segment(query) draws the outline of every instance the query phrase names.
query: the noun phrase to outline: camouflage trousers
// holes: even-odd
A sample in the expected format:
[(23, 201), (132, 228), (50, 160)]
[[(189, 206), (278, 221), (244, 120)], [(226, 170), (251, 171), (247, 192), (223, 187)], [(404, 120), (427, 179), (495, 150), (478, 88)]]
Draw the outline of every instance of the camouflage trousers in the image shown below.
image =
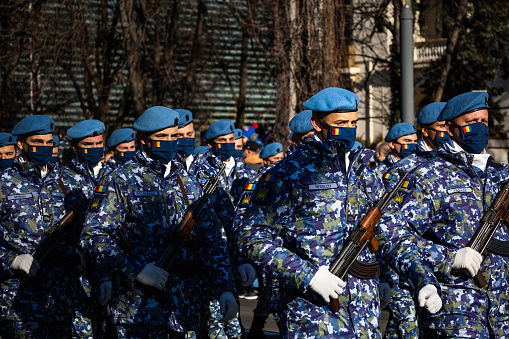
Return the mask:
[(0, 323), (0, 338), (3, 339), (33, 338), (42, 339), (56, 339), (63, 338), (67, 339), (72, 337), (72, 324), (71, 320), (67, 321), (37, 322), (19, 322), (2, 320)]
[(409, 338), (414, 339), (418, 338), (418, 325), (415, 304), (411, 293), (409, 290), (398, 287), (398, 285), (394, 285), (391, 290), (392, 294), (390, 303), (388, 304), (389, 314), (389, 320), (384, 335), (384, 339), (405, 339)]
[(239, 314), (235, 317), (226, 323), (221, 322), (220, 320), (222, 316), (220, 312), (220, 305), (218, 300), (212, 300), (209, 305), (210, 313), (208, 324), (208, 334), (210, 339), (221, 339), (242, 338), (242, 330), (241, 325), (239, 319)]

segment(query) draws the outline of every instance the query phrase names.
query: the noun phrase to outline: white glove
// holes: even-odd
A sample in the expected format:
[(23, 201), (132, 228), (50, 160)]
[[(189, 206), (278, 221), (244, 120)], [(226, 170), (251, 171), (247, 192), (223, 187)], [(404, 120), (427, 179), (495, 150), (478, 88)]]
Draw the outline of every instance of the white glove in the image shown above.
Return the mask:
[(32, 276), (36, 276), (37, 272), (40, 267), (39, 263), (34, 259), (32, 255), (28, 254), (23, 254), (18, 256), (17, 256), (14, 260), (11, 266), (11, 269), (24, 271), (27, 275)]
[(235, 316), (238, 312), (238, 306), (235, 298), (231, 292), (227, 291), (227, 292), (222, 293), (219, 299), (220, 307), (220, 312), (222, 316), (221, 322), (226, 322), (230, 320), (235, 317)]
[(137, 276), (135, 280), (140, 283), (145, 285), (154, 287), (160, 290), (163, 290), (168, 279), (169, 273), (159, 267), (155, 266), (155, 261), (146, 265), (143, 269)]
[(481, 265), (483, 259), (480, 253), (469, 247), (465, 247), (458, 250), (456, 253), (454, 261), (452, 268), (459, 269), (466, 269), (472, 277), (476, 275)]
[(418, 294), (419, 307), (424, 307), (429, 313), (434, 314), (440, 310), (442, 306), (442, 301), (437, 291), (437, 289), (434, 285), (428, 284), (421, 289)]
[(386, 282), (381, 282), (379, 285), (380, 305), (381, 309), (385, 308), (389, 303), (391, 299), (392, 292), (390, 286), (390, 284)]
[(100, 302), (102, 306), (106, 305), (111, 299), (112, 283), (112, 281), (104, 281), (100, 286)]
[(256, 272), (252, 265), (248, 263), (244, 263), (238, 267), (238, 271), (241, 276), (242, 281), (241, 285), (244, 287), (248, 287), (249, 286), (253, 283), (256, 278)]
[(338, 277), (330, 272), (329, 271), (329, 266), (320, 266), (316, 274), (315, 274), (310, 282), (309, 287), (314, 291), (320, 295), (326, 302), (330, 302), (330, 299), (337, 299), (339, 295), (343, 293), (343, 287), (347, 284)]

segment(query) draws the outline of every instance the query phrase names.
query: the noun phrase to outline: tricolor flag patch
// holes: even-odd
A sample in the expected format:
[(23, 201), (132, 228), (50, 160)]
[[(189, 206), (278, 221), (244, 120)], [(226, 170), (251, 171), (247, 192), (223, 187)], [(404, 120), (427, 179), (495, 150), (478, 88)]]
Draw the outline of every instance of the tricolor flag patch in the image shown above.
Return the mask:
[(247, 184), (245, 188), (245, 190), (250, 191), (254, 190), (256, 186), (255, 184)]
[(403, 149), (408, 149), (408, 144), (405, 144), (403, 145), (402, 146)]
[(463, 129), (463, 133), (467, 133), (471, 132), (471, 130), (470, 126), (464, 126)]
[(158, 148), (162, 147), (161, 146), (161, 142), (159, 141), (154, 141), (153, 143), (153, 147)]
[(266, 174), (259, 180), (262, 182), (273, 182), (275, 176), (271, 174)]
[(30, 152), (33, 153), (37, 153), (37, 147), (32, 146), (31, 148), (30, 146)]
[(98, 193), (105, 193), (107, 188), (107, 186), (100, 185), (96, 187), (95, 192)]
[(83, 149), (83, 154), (88, 154), (88, 149)]
[(407, 189), (411, 189), (413, 185), (412, 184), (410, 181), (405, 181), (401, 187)]
[(388, 173), (386, 173), (383, 175), (383, 179), (388, 180), (389, 180), (393, 177), (392, 174)]
[(339, 128), (332, 128), (332, 135), (337, 136), (341, 135), (341, 129)]
[(441, 131), (439, 133), (438, 131), (438, 136), (441, 137), (445, 137), (445, 132)]
[(221, 149), (222, 147), (222, 145), (220, 144), (216, 144), (216, 149)]
[(125, 153), (124, 152), (120, 152), (119, 155), (121, 157), (123, 157)]

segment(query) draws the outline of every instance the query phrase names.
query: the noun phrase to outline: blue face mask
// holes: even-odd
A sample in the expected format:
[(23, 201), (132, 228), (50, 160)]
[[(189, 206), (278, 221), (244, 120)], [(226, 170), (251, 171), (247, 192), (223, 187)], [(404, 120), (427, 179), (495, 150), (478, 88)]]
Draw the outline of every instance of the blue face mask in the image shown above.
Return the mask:
[(94, 148), (78, 148), (80, 153), (80, 159), (85, 163), (91, 166), (96, 166), (101, 160), (104, 154), (104, 147), (98, 147)]
[(195, 148), (195, 138), (179, 138), (178, 141), (178, 154), (182, 155), (185, 159), (186, 158), (193, 153), (192, 152)]
[(341, 142), (345, 147), (345, 152), (350, 152), (353, 147), (355, 143), (356, 135), (356, 127), (343, 127), (331, 126), (326, 123), (321, 119), (320, 121), (329, 128), (329, 140), (337, 140)]
[(43, 166), (49, 163), (52, 157), (53, 151), (53, 146), (32, 146), (27, 144), (28, 146), (28, 150), (26, 154), (28, 161), (40, 166)]
[(478, 122), (472, 124), (461, 126), (456, 125), (460, 128), (462, 135), (462, 141), (458, 142), (468, 153), (479, 154), (487, 147), (489, 138), (489, 127), (482, 122)]
[(0, 171), (2, 171), (6, 169), (11, 167), (13, 164), (15, 158), (10, 158), (12, 159), (0, 159)]
[(450, 139), (448, 132), (444, 131), (434, 130), (436, 129), (427, 128), (436, 132), (436, 135), (434, 140), (432, 140), (432, 142), (436, 148), (438, 148), (442, 146), (443, 144), (447, 143)]
[(400, 152), (399, 153), (400, 157), (404, 158), (408, 156), (414, 152), (416, 148), (417, 144), (400, 144), (401, 148)]
[(132, 159), (136, 153), (136, 151), (116, 151), (115, 149), (114, 154), (115, 152), (115, 158), (119, 161), (123, 163), (125, 163), (131, 160), (133, 160)]
[(219, 144), (215, 144), (214, 148), (213, 149), (214, 154), (219, 157), (223, 160), (227, 160), (228, 159), (232, 156), (234, 155), (235, 147), (235, 143), (221, 143)]
[(58, 157), (59, 156), (55, 157), (52, 156), (49, 161), (49, 163), (58, 163)]
[(177, 153), (178, 147), (178, 140), (152, 140), (152, 150), (150, 156), (155, 159), (160, 161), (161, 163), (166, 164), (170, 162), (174, 158)]
[(242, 159), (243, 155), (243, 150), (239, 150), (235, 149), (233, 155), (234, 158)]

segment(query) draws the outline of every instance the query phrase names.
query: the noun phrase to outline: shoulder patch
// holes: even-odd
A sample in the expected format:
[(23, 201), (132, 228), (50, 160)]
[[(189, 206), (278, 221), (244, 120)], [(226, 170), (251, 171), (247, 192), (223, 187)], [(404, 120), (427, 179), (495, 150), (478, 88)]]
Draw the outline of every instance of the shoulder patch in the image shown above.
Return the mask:
[(89, 207), (89, 212), (94, 212), (92, 213), (98, 212), (99, 209), (105, 196), (103, 195), (94, 195), (91, 200)]
[(254, 193), (253, 191), (248, 191), (243, 194), (239, 203), (239, 207), (241, 208), (245, 208), (249, 206), (251, 202), (252, 197)]
[(273, 182), (275, 178), (275, 175), (273, 174), (266, 173), (268, 174), (264, 174), (260, 179), (260, 182)]
[(386, 180), (391, 180), (393, 176), (393, 175), (387, 172), (383, 175), (383, 179)]
[(253, 193), (253, 195), (252, 199), (253, 203), (258, 204), (264, 205), (267, 204), (272, 188), (271, 186), (260, 186)]

